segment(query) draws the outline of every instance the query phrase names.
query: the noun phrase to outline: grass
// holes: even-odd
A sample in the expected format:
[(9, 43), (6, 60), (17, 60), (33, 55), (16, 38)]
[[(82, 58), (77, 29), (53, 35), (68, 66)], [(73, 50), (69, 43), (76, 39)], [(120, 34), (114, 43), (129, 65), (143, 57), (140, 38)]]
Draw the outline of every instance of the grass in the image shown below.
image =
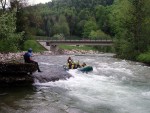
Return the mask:
[(97, 49), (92, 48), (94, 47), (88, 46), (75, 46), (63, 45), (59, 45), (59, 48), (67, 50), (87, 50), (85, 51), (94, 50), (95, 51)]
[(41, 52), (47, 50), (42, 46), (35, 40), (29, 40), (25, 41), (25, 42), (23, 46), (25, 52), (26, 51), (30, 48), (32, 48), (33, 52)]

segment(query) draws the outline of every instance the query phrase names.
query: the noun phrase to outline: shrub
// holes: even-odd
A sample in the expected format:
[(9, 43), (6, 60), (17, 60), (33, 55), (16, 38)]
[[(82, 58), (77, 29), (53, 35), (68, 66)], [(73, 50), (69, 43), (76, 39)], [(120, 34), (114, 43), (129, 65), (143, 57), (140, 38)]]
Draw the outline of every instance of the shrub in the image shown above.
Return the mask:
[(145, 63), (150, 63), (150, 52), (146, 53), (144, 53), (139, 55), (137, 58), (137, 60)]

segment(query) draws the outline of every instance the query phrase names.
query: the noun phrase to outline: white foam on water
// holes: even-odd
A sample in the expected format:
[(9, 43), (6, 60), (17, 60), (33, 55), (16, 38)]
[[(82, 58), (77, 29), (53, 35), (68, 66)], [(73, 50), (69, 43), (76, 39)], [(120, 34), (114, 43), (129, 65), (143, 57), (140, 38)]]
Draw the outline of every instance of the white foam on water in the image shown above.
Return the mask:
[[(76, 69), (74, 70), (69, 70), (68, 73), (69, 73), (74, 77), (72, 77), (67, 80), (60, 80), (55, 82), (41, 83), (35, 83), (35, 85), (38, 85), (45, 88), (53, 87), (57, 87), (66, 89), (67, 91), (67, 95), (70, 97), (77, 98), (79, 102), (77, 104), (81, 104), (81, 106), (86, 105), (87, 107), (92, 109), (93, 107), (98, 106), (104, 105), (107, 107), (113, 108), (116, 112), (114, 113), (149, 113), (150, 111), (149, 107), (150, 103), (147, 99), (150, 99), (150, 92), (143, 92), (142, 89), (127, 84), (127, 85), (123, 84), (121, 80), (128, 80), (129, 77), (134, 77), (134, 73), (129, 69), (125, 66), (129, 64), (125, 61), (121, 61), (123, 62), (114, 62), (113, 65), (108, 63), (98, 63), (96, 64), (98, 65), (93, 68), (93, 72), (87, 73), (89, 74), (83, 73), (81, 72)], [(121, 79), (119, 80), (115, 78), (121, 77)], [(106, 76), (107, 74), (111, 76)]]
[(54, 65), (54, 64), (43, 62), (39, 62), (39, 64), (48, 65)]
[[(92, 106), (98, 105), (105, 104), (109, 105), (114, 106), (114, 105), (123, 109), (125, 106), (125, 110), (128, 106), (129, 102), (132, 97), (133, 96), (129, 96), (135, 94), (132, 92), (128, 91), (127, 92), (128, 88), (120, 86), (119, 86), (117, 81), (111, 81), (109, 77), (102, 76), (91, 74), (93, 73), (87, 74), (85, 73), (81, 73), (76, 70), (69, 70), (69, 73), (73, 75), (73, 77), (65, 81), (66, 80), (60, 80), (56, 82), (42, 83), (35, 84), (38, 85), (43, 86), (44, 88), (49, 86), (65, 88), (66, 89), (69, 91), (68, 94), (69, 95), (79, 99), (82, 103), (87, 104), (87, 106)], [(122, 102), (126, 104), (126, 105), (119, 104)]]
[(146, 98), (150, 99), (150, 91), (146, 92), (142, 92), (142, 96), (146, 97)]

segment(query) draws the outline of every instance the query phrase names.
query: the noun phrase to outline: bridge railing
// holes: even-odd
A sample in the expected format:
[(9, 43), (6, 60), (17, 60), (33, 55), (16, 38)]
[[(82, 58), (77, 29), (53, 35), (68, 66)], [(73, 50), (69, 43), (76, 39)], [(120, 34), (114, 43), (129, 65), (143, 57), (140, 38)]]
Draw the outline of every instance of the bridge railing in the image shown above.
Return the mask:
[(54, 41), (59, 40), (69, 40), (67, 41), (71, 40), (70, 41), (80, 40), (84, 40), (84, 41), (88, 40), (91, 41), (89, 40), (95, 41), (93, 40), (97, 41), (102, 40), (108, 41), (107, 40), (109, 41), (112, 40), (113, 42), (113, 38), (106, 38), (108, 37), (102, 38), (104, 37), (98, 38), (93, 38), (95, 39), (91, 38), (81, 38), (77, 39), (73, 38), (67, 38), (59, 39), (55, 39), (51, 37), (40, 36), (36, 36), (36, 40), (42, 40), (40, 41), (44, 40), (42, 41), (48, 40), (46, 41), (50, 40), (54, 40), (52, 41), (56, 40)]

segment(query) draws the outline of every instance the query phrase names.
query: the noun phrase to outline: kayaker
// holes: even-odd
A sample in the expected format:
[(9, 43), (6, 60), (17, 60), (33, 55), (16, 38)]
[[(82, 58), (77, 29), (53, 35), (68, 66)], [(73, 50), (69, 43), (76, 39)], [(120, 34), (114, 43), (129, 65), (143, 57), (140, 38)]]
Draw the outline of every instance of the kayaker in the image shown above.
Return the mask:
[(32, 63), (36, 65), (38, 70), (38, 72), (42, 72), (39, 67), (38, 63), (36, 61), (32, 60), (31, 56), (32, 58), (32, 48), (27, 49), (29, 50), (24, 54), (24, 59), (25, 63)]
[(67, 61), (68, 65), (68, 68), (71, 69), (73, 64), (73, 61), (71, 57), (68, 57)]
[(79, 60), (76, 64), (76, 68), (81, 68), (81, 66), (79, 62)]
[(68, 57), (68, 58), (67, 62), (70, 63), (74, 62), (73, 61), (71, 57)]
[(83, 61), (82, 67), (85, 67), (86, 65), (85, 61), (84, 63)]

